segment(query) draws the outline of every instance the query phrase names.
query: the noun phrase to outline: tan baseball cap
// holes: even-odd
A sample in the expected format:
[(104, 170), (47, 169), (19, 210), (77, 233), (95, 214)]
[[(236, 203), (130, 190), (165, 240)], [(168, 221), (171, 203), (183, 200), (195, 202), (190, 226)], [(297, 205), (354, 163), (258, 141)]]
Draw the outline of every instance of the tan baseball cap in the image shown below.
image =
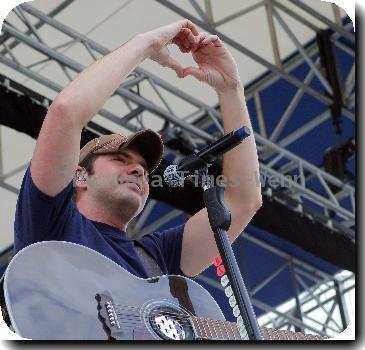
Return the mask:
[(150, 174), (156, 169), (162, 159), (163, 151), (163, 143), (160, 135), (151, 129), (145, 129), (130, 135), (118, 134), (103, 135), (88, 142), (80, 151), (79, 164), (88, 157), (94, 154), (104, 154), (117, 153), (121, 150), (126, 148), (132, 146), (143, 156), (147, 164), (148, 170)]

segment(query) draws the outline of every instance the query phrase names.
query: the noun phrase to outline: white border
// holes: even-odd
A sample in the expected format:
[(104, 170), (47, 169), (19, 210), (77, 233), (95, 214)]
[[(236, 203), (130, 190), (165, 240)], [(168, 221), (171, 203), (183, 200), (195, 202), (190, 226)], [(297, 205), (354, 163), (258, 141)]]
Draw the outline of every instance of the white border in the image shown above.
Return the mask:
[[(25, 340), (25, 338), (23, 338), (12, 332), (7, 326), (2, 318), (1, 313), (0, 316), (0, 349), (8, 349), (8, 347), (9, 343), (3, 340)], [(3, 21), (12, 9), (22, 3), (27, 2), (30, 0), (25, 1), (17, 0), (0, 0), (0, 25), (2, 26)]]
[[(355, 4), (363, 10), (364, 8), (363, 0), (322, 0), (328, 2), (332, 2), (336, 4), (344, 10), (348, 15), (351, 19), (355, 29)], [(9, 330), (5, 323), (0, 315), (0, 349), (8, 348), (3, 340), (16, 340), (23, 339)], [(0, 0), (0, 23), (1, 25), (8, 14), (13, 8), (20, 4), (24, 2), (28, 2), (29, 0), (24, 1), (18, 0)], [(346, 330), (336, 337), (336, 339), (344, 339), (351, 340), (355, 339), (355, 322), (354, 319)]]

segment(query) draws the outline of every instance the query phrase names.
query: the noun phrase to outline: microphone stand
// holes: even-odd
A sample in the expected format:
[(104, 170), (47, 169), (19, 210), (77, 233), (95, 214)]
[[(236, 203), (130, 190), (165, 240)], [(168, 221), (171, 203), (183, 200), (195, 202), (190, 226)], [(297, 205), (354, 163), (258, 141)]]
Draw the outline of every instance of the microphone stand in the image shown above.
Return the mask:
[(252, 340), (262, 340), (255, 313), (247, 290), (240, 272), (227, 232), (231, 223), (231, 214), (224, 200), (224, 195), (225, 187), (219, 186), (209, 186), (203, 183), (202, 178), (208, 174), (208, 168), (209, 164), (199, 170), (199, 181), (204, 190), (203, 199), (208, 212), (208, 216), (209, 220), (223, 264), (241, 316), (249, 339)]

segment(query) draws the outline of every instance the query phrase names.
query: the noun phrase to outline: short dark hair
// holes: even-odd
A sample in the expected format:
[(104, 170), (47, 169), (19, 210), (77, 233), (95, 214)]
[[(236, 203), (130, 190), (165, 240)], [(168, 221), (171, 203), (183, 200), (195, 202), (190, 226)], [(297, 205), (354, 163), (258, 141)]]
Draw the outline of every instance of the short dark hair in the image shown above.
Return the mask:
[[(84, 159), (81, 163), (77, 164), (81, 167), (85, 169), (89, 176), (94, 174), (94, 165), (95, 161), (99, 155), (92, 154)], [(75, 203), (77, 200), (77, 189), (76, 185), (73, 189), (72, 199)]]
[(84, 159), (79, 165), (80, 166), (86, 170), (89, 175), (95, 174), (94, 173), (94, 163), (96, 159), (97, 159), (99, 155), (93, 154)]

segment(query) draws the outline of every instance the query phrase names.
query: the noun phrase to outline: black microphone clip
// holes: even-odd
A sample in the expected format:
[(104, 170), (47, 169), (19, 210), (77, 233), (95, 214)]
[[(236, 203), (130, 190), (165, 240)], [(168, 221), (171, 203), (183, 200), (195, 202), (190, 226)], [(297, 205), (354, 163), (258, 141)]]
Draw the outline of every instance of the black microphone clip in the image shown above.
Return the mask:
[(217, 157), (229, 151), (241, 143), (247, 137), (251, 134), (249, 127), (242, 126), (239, 130), (233, 131), (209, 145), (195, 154), (190, 155), (186, 157), (177, 165), (171, 165), (166, 168), (164, 175), (165, 182), (172, 187), (182, 186), (185, 178), (190, 176), (197, 172), (198, 173), (207, 168), (215, 161)]

